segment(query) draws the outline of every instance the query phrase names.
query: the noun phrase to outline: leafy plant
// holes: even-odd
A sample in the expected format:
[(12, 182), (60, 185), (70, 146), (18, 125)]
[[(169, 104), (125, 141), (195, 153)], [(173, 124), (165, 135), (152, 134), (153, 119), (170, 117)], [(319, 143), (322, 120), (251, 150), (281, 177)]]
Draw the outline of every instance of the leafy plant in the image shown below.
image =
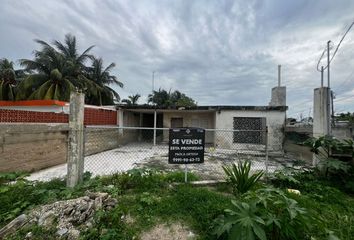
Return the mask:
[(250, 161), (246, 161), (242, 162), (241, 161), (236, 164), (234, 163), (230, 166), (223, 166), (224, 172), (225, 170), (226, 178), (227, 182), (231, 183), (233, 188), (234, 194), (241, 194), (245, 193), (253, 187), (255, 186), (255, 185), (263, 175), (263, 170), (253, 174), (250, 173), (251, 169), (251, 163)]
[(256, 237), (262, 240), (266, 240), (266, 234), (264, 228), (266, 223), (261, 217), (257, 216), (257, 209), (256, 202), (246, 203), (248, 202), (236, 202), (235, 200), (231, 200), (234, 209), (226, 209), (225, 212), (227, 215), (225, 218), (223, 215), (216, 219), (216, 223), (218, 226), (216, 229), (215, 234), (219, 237), (226, 232), (228, 236), (228, 239), (241, 240), (256, 239)]
[(214, 232), (218, 238), (227, 239), (241, 239), (245, 240), (252, 239), (259, 239), (263, 240), (268, 239), (308, 239), (308, 229), (310, 228), (312, 220), (305, 209), (299, 206), (296, 200), (288, 197), (282, 191), (271, 188), (264, 188), (244, 195), (240, 202), (232, 200), (232, 209), (225, 209), (225, 215), (220, 217), (215, 220), (216, 227)]
[(140, 197), (140, 203), (145, 206), (151, 206), (155, 204), (159, 201), (160, 201), (160, 198), (157, 197), (153, 195), (148, 192), (143, 192)]
[(8, 182), (22, 179), (30, 174), (26, 173), (27, 172), (10, 172), (8, 173), (0, 173), (0, 184)]
[(341, 153), (346, 153), (350, 152), (353, 158), (354, 156), (354, 152), (353, 147), (354, 145), (352, 140), (339, 141), (339, 140), (334, 138), (330, 136), (323, 136), (318, 138), (311, 138), (304, 142), (304, 145), (308, 146), (313, 153), (315, 153), (319, 161), (317, 166), (317, 169), (322, 176), (328, 177), (331, 175), (347, 173), (351, 166), (346, 162), (339, 160), (335, 158), (331, 157), (332, 152)]

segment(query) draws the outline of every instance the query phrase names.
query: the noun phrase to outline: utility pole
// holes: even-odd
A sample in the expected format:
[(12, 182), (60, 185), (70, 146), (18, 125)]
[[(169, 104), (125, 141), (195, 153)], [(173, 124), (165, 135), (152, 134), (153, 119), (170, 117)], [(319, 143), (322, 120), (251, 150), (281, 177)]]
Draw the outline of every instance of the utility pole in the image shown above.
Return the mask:
[(321, 87), (323, 87), (324, 79), (324, 68), (325, 67), (321, 66)]
[(278, 87), (282, 86), (281, 85), (281, 65), (278, 65)]
[(327, 75), (328, 81), (328, 88), (330, 88), (330, 41), (331, 43), (330, 39), (327, 43), (327, 73), (328, 77)]

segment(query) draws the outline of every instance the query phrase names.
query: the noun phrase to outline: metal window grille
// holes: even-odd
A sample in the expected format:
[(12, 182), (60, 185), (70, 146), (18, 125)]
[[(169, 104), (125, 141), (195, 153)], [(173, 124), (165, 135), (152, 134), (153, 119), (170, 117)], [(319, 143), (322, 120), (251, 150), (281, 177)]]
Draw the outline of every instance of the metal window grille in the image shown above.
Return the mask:
[(233, 133), (233, 142), (235, 143), (256, 144), (264, 144), (265, 141), (264, 134), (261, 133), (266, 130), (266, 119), (264, 118), (248, 117), (234, 117), (233, 120), (233, 126), (234, 130), (240, 130)]

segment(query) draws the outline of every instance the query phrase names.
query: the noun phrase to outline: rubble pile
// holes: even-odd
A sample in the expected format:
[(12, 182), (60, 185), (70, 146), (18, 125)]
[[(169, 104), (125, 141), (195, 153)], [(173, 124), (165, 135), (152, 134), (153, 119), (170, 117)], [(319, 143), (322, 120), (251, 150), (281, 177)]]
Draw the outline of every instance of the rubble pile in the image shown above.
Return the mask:
[[(3, 228), (0, 231), (0, 238), (17, 230), (23, 227), (35, 224), (39, 226), (48, 227), (46, 228), (56, 227), (58, 238), (65, 239), (78, 239), (81, 231), (90, 228), (93, 224), (94, 219), (93, 218), (95, 211), (100, 210), (110, 210), (115, 207), (117, 203), (117, 199), (111, 197), (106, 193), (99, 193), (87, 192), (85, 196), (79, 198), (63, 201), (59, 201), (51, 204), (45, 205), (33, 210), (28, 214), (23, 214), (15, 219)], [(32, 234), (30, 231), (25, 238), (32, 239)]]

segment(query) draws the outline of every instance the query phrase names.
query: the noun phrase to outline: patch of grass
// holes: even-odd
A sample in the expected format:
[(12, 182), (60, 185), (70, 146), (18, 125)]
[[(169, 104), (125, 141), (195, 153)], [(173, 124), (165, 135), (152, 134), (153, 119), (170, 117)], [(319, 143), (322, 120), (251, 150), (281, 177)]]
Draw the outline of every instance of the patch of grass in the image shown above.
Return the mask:
[[(168, 173), (145, 169), (138, 169), (125, 173), (102, 177), (90, 178), (89, 174), (85, 174), (85, 181), (76, 187), (71, 189), (65, 187), (65, 181), (59, 180), (43, 183), (36, 183), (19, 180), (13, 184), (0, 184), (0, 228), (15, 217), (24, 212), (39, 205), (65, 199), (75, 198), (84, 195), (87, 190), (95, 192), (106, 192), (118, 199), (118, 206), (111, 211), (107, 212), (100, 211), (95, 214), (96, 224), (86, 232), (82, 233), (82, 239), (131, 239), (138, 236), (143, 232), (161, 223), (172, 223), (179, 222), (186, 225), (201, 239), (215, 239), (215, 235), (212, 235), (214, 219), (231, 206), (231, 199), (240, 200), (232, 195), (232, 187), (227, 184), (219, 184), (214, 187), (197, 187), (187, 184), (175, 185), (171, 182), (184, 182), (184, 172), (172, 172)], [(325, 229), (333, 231), (340, 239), (350, 239), (354, 234), (354, 200), (352, 196), (345, 193), (343, 189), (335, 187), (337, 183), (324, 179), (318, 179), (310, 173), (305, 173), (294, 176), (297, 181), (290, 181), (286, 178), (271, 182), (274, 186), (281, 189), (294, 188), (301, 191), (301, 195), (291, 195), (302, 207), (306, 208), (317, 221), (314, 228), (309, 231), (315, 239), (327, 239), (328, 233)], [(9, 239), (23, 239), (27, 231), (32, 231), (36, 239), (50, 239), (55, 232), (34, 226), (29, 229), (23, 229)], [(198, 176), (189, 173), (188, 179), (198, 180)], [(260, 183), (255, 188), (266, 187), (270, 185)], [(133, 222), (126, 221), (126, 216), (131, 216)]]
[(58, 231), (54, 228), (50, 228), (50, 229), (39, 226), (33, 225), (31, 226), (22, 228), (17, 232), (12, 235), (7, 237), (6, 239), (9, 240), (23, 240), (27, 233), (32, 232), (31, 237), (27, 238), (29, 239), (44, 240), (52, 239), (56, 239), (56, 231)]
[[(162, 188), (166, 188), (170, 182), (180, 182), (184, 181), (184, 176), (182, 172), (161, 173), (150, 170), (139, 169), (122, 174), (117, 174), (110, 176), (91, 178), (89, 173), (85, 173), (83, 183), (73, 188), (67, 188), (64, 180), (56, 179), (49, 182), (31, 182), (17, 179), (17, 182), (10, 184), (0, 184), (0, 227), (4, 226), (8, 222), (22, 213), (27, 210), (42, 204), (47, 204), (55, 201), (80, 197), (84, 195), (85, 191), (106, 192), (115, 197), (127, 192), (137, 192), (158, 191)], [(195, 175), (191, 174), (187, 177), (194, 179), (198, 179)]]
[(326, 178), (318, 178), (312, 172), (296, 173), (294, 177), (298, 182), (283, 181), (279, 180), (272, 183), (276, 186), (283, 188), (294, 188), (301, 191), (301, 195), (292, 195), (293, 198), (309, 211), (310, 211), (312, 216), (317, 219), (317, 225), (312, 230), (311, 235), (317, 239), (325, 239), (328, 235), (325, 230), (331, 231), (340, 239), (351, 239), (354, 234), (354, 199), (352, 195), (348, 194), (344, 186), (340, 186), (340, 182), (335, 180), (330, 180)]
[(20, 180), (29, 175), (27, 172), (12, 172), (8, 173), (0, 173), (0, 184), (2, 184), (17, 180)]
[[(215, 239), (210, 233), (213, 220), (229, 206), (231, 197), (203, 188), (197, 188), (190, 185), (181, 185), (168, 189), (169, 188), (146, 192), (136, 192), (120, 197), (118, 206), (111, 213), (99, 213), (97, 216), (97, 225), (89, 231), (85, 233), (84, 239), (130, 239), (135, 236), (136, 237), (145, 230), (149, 229), (159, 223), (167, 223), (180, 222), (187, 225), (198, 235), (200, 239)], [(124, 222), (124, 216), (130, 214), (134, 219), (134, 224), (128, 224)], [(107, 228), (111, 231), (102, 231)]]

